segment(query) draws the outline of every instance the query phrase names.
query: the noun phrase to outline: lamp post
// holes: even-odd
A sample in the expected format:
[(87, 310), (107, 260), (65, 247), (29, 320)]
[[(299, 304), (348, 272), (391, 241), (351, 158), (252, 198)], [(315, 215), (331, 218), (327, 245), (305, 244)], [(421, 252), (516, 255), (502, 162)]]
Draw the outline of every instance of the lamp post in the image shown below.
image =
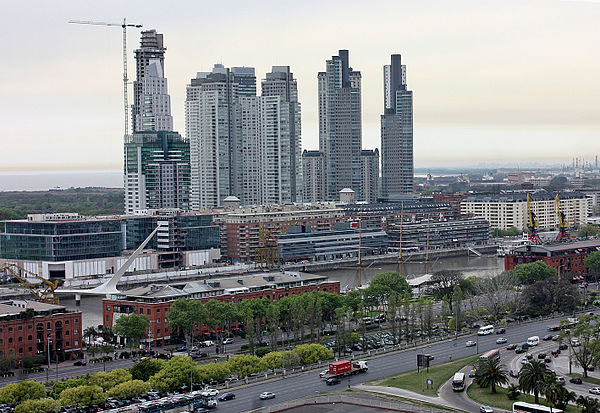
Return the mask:
[(51, 340), (51, 336), (50, 332), (47, 336), (47, 356), (48, 360), (47, 375), (47, 381), (49, 381), (49, 377), (50, 361), (50, 350)]

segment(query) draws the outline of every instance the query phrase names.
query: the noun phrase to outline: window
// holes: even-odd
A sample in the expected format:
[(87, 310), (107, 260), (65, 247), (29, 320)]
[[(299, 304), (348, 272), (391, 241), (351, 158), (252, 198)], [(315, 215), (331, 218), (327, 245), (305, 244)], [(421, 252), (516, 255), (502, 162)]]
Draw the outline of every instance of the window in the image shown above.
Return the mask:
[(19, 353), (22, 354), (23, 352), (23, 348), (19, 348)]
[(143, 308), (140, 308), (140, 312), (139, 310), (140, 314), (143, 314), (144, 310), (143, 312)]
[(13, 332), (13, 328), (11, 327), (9, 327), (9, 333), (12, 333)]
[(151, 309), (147, 309), (147, 315), (151, 315)]
[(66, 347), (70, 347), (70, 343), (68, 340), (66, 343)]
[(161, 332), (161, 330), (159, 329), (157, 329), (157, 334), (160, 334)]
[(78, 335), (78, 329), (74, 329), (74, 335)]
[[(32, 325), (28, 325), (28, 330), (32, 330), (33, 326)], [(0, 328), (0, 332), (1, 334), (1, 330)]]
[(70, 334), (71, 333), (67, 330), (65, 333), (65, 336), (69, 336)]
[(107, 322), (110, 321), (110, 315), (109, 317), (107, 314), (106, 319)]
[(22, 331), (22, 326), (18, 326), (18, 331)]
[(18, 337), (18, 342), (21, 343), (23, 342), (23, 337), (19, 336), (21, 337)]
[(69, 320), (65, 320), (65, 325), (69, 325)]
[(32, 335), (28, 335), (28, 341), (32, 341)]
[(74, 346), (78, 346), (79, 344), (80, 343), (76, 340), (74, 343)]
[(28, 351), (31, 352), (32, 352), (32, 347), (28, 347)]
[(13, 339), (11, 336), (8, 340), (9, 344), (12, 344), (13, 343)]
[(110, 311), (111, 309), (111, 308), (108, 304), (106, 307), (106, 311)]

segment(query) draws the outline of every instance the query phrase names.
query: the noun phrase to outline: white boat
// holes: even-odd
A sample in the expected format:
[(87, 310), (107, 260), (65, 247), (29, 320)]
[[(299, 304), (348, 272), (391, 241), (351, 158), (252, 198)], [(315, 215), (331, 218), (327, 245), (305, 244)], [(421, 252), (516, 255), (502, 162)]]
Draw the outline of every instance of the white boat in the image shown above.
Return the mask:
[(530, 239), (528, 238), (527, 234), (523, 234), (521, 239), (511, 240), (507, 241), (500, 245), (498, 249), (497, 248), (497, 253), (498, 257), (503, 257), (512, 252), (516, 248), (521, 246), (530, 245), (531, 243)]

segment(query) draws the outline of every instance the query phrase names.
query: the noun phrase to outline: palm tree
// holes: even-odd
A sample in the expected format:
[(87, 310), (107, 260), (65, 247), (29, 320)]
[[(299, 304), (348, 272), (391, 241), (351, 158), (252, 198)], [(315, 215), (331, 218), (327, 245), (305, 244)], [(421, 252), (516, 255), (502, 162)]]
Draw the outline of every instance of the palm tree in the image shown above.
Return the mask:
[(504, 367), (504, 366), (499, 363), (499, 360), (486, 360), (484, 361), (480, 361), (478, 370), (476, 374), (475, 381), (480, 387), (484, 388), (491, 387), (491, 392), (496, 394), (496, 384), (504, 384), (508, 383), (508, 373)]
[(550, 373), (545, 364), (537, 360), (532, 360), (524, 365), (519, 372), (519, 385), (522, 391), (528, 393), (533, 392), (536, 404), (539, 404), (539, 395), (544, 388), (544, 380), (546, 375)]
[(98, 336), (98, 331), (93, 327), (87, 327), (83, 332), (83, 336), (86, 340), (88, 344), (92, 344), (90, 343), (95, 340)]
[(552, 413), (553, 409), (557, 402), (559, 398), (562, 385), (558, 384), (556, 381), (556, 376), (552, 374), (547, 374), (544, 379), (544, 384), (543, 392), (545, 396), (547, 402), (550, 406), (550, 413)]
[(582, 413), (595, 413), (599, 411), (600, 411), (600, 402), (596, 399), (589, 397), (579, 396), (579, 397), (576, 401), (577, 405), (582, 407)]

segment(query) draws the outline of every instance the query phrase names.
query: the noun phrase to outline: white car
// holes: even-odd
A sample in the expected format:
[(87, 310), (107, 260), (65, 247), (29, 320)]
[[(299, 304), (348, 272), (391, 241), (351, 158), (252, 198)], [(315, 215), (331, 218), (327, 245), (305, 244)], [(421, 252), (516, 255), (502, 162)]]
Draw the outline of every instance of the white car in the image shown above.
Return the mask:
[(263, 400), (275, 398), (275, 394), (272, 392), (264, 392), (259, 395), (259, 397), (262, 401)]
[(521, 364), (527, 364), (529, 361), (527, 357), (525, 356), (521, 358)]
[(466, 342), (465, 346), (467, 347), (471, 347), (476, 346), (476, 342), (471, 340), (470, 340)]
[(496, 344), (503, 344), (507, 343), (507, 339), (503, 337), (496, 339)]
[(321, 378), (328, 374), (329, 372), (329, 370), (324, 370), (320, 372), (319, 375)]
[(571, 343), (573, 347), (577, 347), (581, 345), (580, 341), (578, 340), (580, 339), (574, 338), (572, 340), (571, 338)]
[(204, 397), (213, 397), (218, 395), (219, 394), (219, 390), (211, 388), (210, 388), (202, 391), (201, 395)]
[(589, 389), (589, 393), (596, 395), (600, 395), (600, 387), (596, 387)]
[(480, 413), (492, 413), (494, 412), (492, 408), (492, 407), (486, 405), (482, 405), (481, 407), (480, 405)]
[(225, 338), (223, 342), (223, 344), (230, 344), (234, 343), (234, 339), (232, 338)]

